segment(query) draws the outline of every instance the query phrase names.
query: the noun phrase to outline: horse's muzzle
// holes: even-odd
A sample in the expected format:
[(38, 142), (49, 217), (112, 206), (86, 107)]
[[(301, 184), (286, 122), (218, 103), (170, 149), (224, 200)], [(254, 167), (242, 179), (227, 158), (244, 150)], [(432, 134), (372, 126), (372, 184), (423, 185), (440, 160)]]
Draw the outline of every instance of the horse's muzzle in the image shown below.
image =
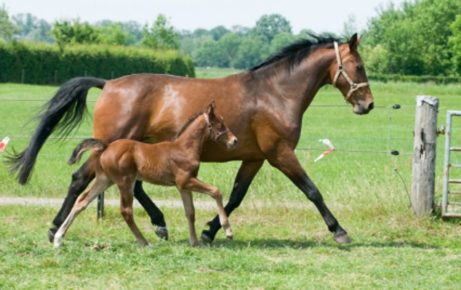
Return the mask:
[(237, 137), (233, 136), (234, 137), (231, 137), (227, 143), (227, 148), (231, 150), (235, 148), (238, 142), (238, 141)]
[(360, 115), (368, 114), (374, 107), (374, 103), (372, 102), (366, 105), (360, 104), (354, 105), (353, 110), (354, 113)]

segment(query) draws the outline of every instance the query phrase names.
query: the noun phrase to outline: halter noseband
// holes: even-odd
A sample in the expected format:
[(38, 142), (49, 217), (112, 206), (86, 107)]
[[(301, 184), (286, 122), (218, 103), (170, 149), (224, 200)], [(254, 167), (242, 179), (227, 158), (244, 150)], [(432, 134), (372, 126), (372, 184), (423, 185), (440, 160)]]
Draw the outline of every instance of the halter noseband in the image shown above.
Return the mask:
[(344, 69), (343, 66), (339, 50), (338, 44), (335, 40), (334, 45), (336, 55), (336, 59), (338, 64), (338, 69), (333, 80), (333, 84), (336, 88), (336, 83), (340, 75), (342, 74), (349, 84), (350, 86), (349, 92), (347, 94), (346, 100), (350, 100), (349, 99), (354, 92), (363, 87), (369, 86), (368, 82), (356, 83), (352, 80)]

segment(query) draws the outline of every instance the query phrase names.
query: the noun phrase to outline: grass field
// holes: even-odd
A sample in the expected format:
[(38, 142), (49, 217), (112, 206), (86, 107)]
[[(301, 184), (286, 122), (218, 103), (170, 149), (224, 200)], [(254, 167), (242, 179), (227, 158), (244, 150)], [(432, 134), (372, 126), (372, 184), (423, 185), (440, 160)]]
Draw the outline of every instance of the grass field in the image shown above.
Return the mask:
[[(461, 229), (459, 220), (443, 221), (436, 217), (416, 219), (409, 208), (408, 193), (411, 189), (411, 166), (416, 95), (432, 95), (440, 98), (439, 125), (444, 123), (446, 109), (461, 109), (461, 85), (440, 86), (431, 84), (386, 83), (371, 83), (377, 108), (368, 116), (355, 116), (334, 87), (322, 89), (304, 116), (302, 134), (297, 154), (309, 174), (321, 190), (328, 205), (353, 238), (353, 244), (340, 247), (334, 243), (314, 206), (281, 174), (265, 164), (255, 179), (242, 206), (231, 216), (235, 234), (235, 241), (225, 241), (221, 232), (212, 247), (194, 249), (188, 248), (186, 223), (182, 209), (163, 208), (171, 233), (171, 242), (157, 241), (145, 213), (137, 209), (136, 216), (153, 247), (145, 249), (138, 247), (115, 207), (109, 207), (107, 218), (96, 224), (94, 208), (85, 212), (70, 230), (61, 249), (55, 251), (46, 239), (46, 231), (58, 208), (43, 207), (1, 206), (0, 245), (0, 288), (96, 288), (100, 289), (141, 288), (169, 288), (188, 289), (209, 288), (320, 289), (324, 288), (447, 289), (457, 289), (461, 283)], [(64, 197), (72, 172), (77, 168), (67, 166), (65, 162), (74, 146), (83, 138), (91, 135), (91, 117), (66, 141), (48, 140), (40, 155), (30, 185), (21, 187), (16, 184), (4, 165), (0, 165), (0, 196)], [(26, 123), (55, 91), (57, 87), (8, 84), (0, 84), (0, 137), (11, 136), (10, 148), (23, 149), (35, 127), (35, 122)], [(200, 174), (201, 179), (220, 186), (227, 200), (239, 162), (221, 164), (203, 164)], [(443, 136), (438, 139), (436, 202), (441, 201), (443, 149)], [(180, 198), (174, 189), (148, 186), (147, 190), (154, 200)], [(312, 162), (325, 148), (317, 141), (328, 137), (338, 149), (317, 163)], [(211, 69), (197, 69), (197, 75), (205, 77), (222, 76), (230, 71)], [(208, 210), (197, 210), (197, 229), (215, 214)], [(454, 143), (461, 145), (461, 121), (455, 121)], [(90, 111), (100, 91), (92, 89), (89, 103)], [(274, 206), (260, 208), (253, 205), (261, 200)], [(119, 198), (114, 189), (106, 195), (110, 198)], [(400, 150), (400, 156), (389, 155), (390, 150)], [(396, 102), (402, 106), (398, 111), (391, 108)], [(209, 201), (207, 197), (196, 196), (195, 199)]]

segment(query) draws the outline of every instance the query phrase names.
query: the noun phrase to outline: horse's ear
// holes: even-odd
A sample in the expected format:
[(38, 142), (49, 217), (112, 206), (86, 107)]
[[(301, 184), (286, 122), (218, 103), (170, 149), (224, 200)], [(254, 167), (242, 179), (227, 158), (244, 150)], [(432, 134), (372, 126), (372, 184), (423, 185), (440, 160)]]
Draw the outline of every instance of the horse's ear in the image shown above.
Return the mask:
[(360, 41), (359, 37), (357, 33), (353, 34), (349, 41), (349, 44), (350, 50), (356, 50), (358, 46)]
[(214, 99), (209, 105), (207, 109), (207, 114), (211, 117), (215, 117), (215, 111), (216, 105)]

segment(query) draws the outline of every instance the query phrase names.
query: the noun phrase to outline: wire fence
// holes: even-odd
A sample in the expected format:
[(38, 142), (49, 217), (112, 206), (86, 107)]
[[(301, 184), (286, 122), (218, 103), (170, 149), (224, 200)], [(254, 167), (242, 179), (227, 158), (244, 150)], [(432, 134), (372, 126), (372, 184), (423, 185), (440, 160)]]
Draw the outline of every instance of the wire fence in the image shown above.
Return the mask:
[[(411, 109), (414, 115), (414, 107), (405, 107), (398, 104), (394, 104), (389, 106), (375, 106), (375, 110), (387, 112), (386, 121), (386, 133), (380, 137), (359, 136), (355, 135), (349, 140), (340, 136), (341, 141), (346, 144), (361, 142), (361, 141), (370, 143), (371, 140), (374, 144), (383, 144), (380, 149), (372, 148), (364, 148), (356, 149), (336, 147), (334, 151), (355, 154), (365, 154), (388, 155), (411, 155), (412, 152), (403, 150), (392, 145), (404, 142), (408, 142), (409, 137), (394, 137), (393, 132), (405, 130), (410, 135), (412, 131), (408, 129), (410, 124), (402, 124), (395, 121), (394, 114), (407, 114), (402, 112), (406, 109)], [(310, 145), (302, 144), (298, 144), (296, 151), (322, 151), (326, 148), (318, 143), (318, 139), (306, 137), (302, 140)], [(37, 103), (45, 104), (49, 99), (17, 98), (18, 97), (1, 96), (0, 102)], [(343, 109), (348, 107), (347, 104), (342, 105), (322, 104), (311, 104), (309, 109)], [(32, 134), (22, 133), (24, 131), (20, 128), (17, 128), (16, 133), (9, 135), (14, 140), (29, 140)], [(64, 139), (67, 140), (81, 140), (89, 137), (89, 135), (81, 135), (71, 134)], [(52, 135), (48, 139), (54, 141), (63, 140), (60, 137)], [(2, 128), (0, 123), (0, 133), (11, 131), (6, 128)], [(30, 119), (23, 122), (30, 126), (30, 120), (34, 117), (30, 116)], [(88, 100), (87, 103), (95, 103), (97, 100)], [(304, 129), (302, 133), (307, 133)]]

